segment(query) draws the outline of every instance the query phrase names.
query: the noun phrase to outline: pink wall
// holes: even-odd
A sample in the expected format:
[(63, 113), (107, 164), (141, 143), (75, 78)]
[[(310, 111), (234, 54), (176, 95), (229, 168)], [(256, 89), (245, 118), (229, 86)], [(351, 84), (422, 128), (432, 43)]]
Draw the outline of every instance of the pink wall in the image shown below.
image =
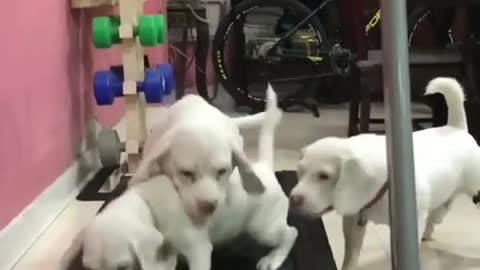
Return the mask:
[[(123, 113), (123, 105), (120, 99), (113, 107), (97, 107), (94, 101), (91, 87), (94, 70), (107, 69), (110, 65), (122, 63), (118, 48), (109, 50), (95, 50), (92, 46), (90, 35), (91, 19), (94, 15), (106, 14), (107, 10), (70, 10), (69, 1), (35, 0), (37, 1), (5, 1), (0, 12), (0, 34), (2, 38), (0, 45), (0, 76), (1, 80), (0, 93), (0, 114), (3, 118), (0, 130), (0, 214), (0, 229), (10, 222), (15, 216), (60, 175), (66, 170), (73, 160), (88, 120), (95, 116), (105, 125), (110, 126), (117, 122)], [(148, 51), (155, 63), (166, 61), (166, 46)], [(160, 9), (160, 1), (147, 3), (147, 13), (157, 13)]]

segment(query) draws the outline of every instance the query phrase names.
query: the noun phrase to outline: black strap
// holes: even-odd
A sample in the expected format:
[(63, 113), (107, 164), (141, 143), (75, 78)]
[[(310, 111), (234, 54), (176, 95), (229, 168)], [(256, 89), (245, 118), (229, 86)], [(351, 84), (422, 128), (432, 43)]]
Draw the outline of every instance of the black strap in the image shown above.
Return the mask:
[(365, 211), (369, 209), (381, 199), (389, 189), (390, 182), (391, 181), (387, 180), (376, 194), (374, 198), (370, 201), (360, 210), (359, 215), (358, 226), (364, 226), (368, 223), (365, 217)]

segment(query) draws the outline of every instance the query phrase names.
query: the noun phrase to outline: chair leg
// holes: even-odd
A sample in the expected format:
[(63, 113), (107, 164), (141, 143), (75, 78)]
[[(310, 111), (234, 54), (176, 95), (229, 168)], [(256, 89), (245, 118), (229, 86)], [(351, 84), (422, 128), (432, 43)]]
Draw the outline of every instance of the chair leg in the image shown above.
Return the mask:
[(478, 29), (472, 27), (475, 23), (479, 22), (479, 21), (476, 15), (479, 10), (479, 7), (473, 7), (467, 11), (467, 22), (465, 26), (464, 45), (461, 51), (462, 52), (465, 77), (466, 77), (466, 95), (469, 100), (478, 100), (479, 98), (478, 87), (476, 77), (476, 64), (479, 55), (476, 51), (475, 46), (475, 41), (471, 35), (478, 34)]
[(359, 112), (359, 100), (356, 98), (352, 98), (349, 107), (349, 119), (348, 134), (349, 138), (351, 136), (357, 135), (359, 132), (358, 126)]
[(359, 91), (355, 91), (354, 89), (359, 89), (360, 81), (359, 73), (357, 69), (353, 69), (351, 75), (349, 79), (350, 89), (352, 89), (351, 94), (351, 98), (349, 106), (349, 112), (348, 137), (353, 136), (359, 134), (358, 124), (359, 126), (359, 108), (360, 96)]
[(361, 80), (360, 91), (360, 133), (368, 133), (369, 131), (370, 114), (371, 110), (371, 101), (370, 92), (368, 88), (368, 84), (366, 83), (364, 78), (362, 76)]

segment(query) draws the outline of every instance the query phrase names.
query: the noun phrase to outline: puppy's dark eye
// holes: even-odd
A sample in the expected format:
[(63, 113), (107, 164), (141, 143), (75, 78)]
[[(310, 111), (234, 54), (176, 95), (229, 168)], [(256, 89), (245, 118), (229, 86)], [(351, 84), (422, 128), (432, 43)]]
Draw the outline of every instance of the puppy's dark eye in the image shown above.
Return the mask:
[(194, 175), (195, 174), (191, 171), (185, 170), (180, 170), (180, 174), (184, 177), (187, 178), (191, 178), (193, 181)]
[(226, 168), (222, 168), (222, 169), (217, 170), (217, 178), (219, 178), (223, 176), (227, 173), (227, 169)]
[(318, 173), (318, 180), (323, 181), (325, 181), (329, 179), (329, 175), (323, 172), (319, 172), (321, 173)]

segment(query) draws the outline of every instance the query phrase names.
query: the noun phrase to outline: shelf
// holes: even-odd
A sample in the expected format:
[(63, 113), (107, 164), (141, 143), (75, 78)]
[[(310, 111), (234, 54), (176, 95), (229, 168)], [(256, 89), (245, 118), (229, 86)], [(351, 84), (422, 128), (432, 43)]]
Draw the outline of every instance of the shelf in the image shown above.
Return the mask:
[(118, 1), (119, 0), (71, 0), (71, 7), (74, 8), (90, 8), (106, 6), (113, 6), (117, 5)]

